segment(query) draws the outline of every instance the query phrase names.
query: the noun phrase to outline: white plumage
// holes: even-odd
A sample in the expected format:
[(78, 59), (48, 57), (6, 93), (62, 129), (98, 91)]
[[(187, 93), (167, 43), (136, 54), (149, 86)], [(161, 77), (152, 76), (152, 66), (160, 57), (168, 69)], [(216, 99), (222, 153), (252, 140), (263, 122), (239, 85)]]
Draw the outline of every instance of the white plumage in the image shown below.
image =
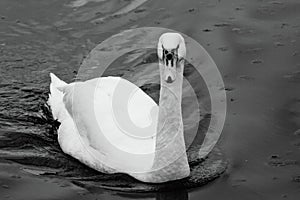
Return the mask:
[[(181, 109), (181, 97), (182, 75), (177, 78), (170, 86), (171, 90), (161, 90), (161, 98), (163, 93), (168, 95), (162, 98), (162, 106), (159, 108), (157, 104), (144, 92), (138, 87), (132, 83), (120, 77), (104, 77), (92, 79), (84, 82), (76, 82), (68, 84), (61, 80), (51, 73), (50, 93), (48, 103), (51, 108), (54, 119), (57, 119), (61, 124), (58, 130), (58, 141), (63, 151), (90, 167), (104, 173), (126, 173), (141, 181), (148, 182), (163, 182), (183, 178), (189, 175), (189, 168), (186, 155), (183, 136)], [(168, 42), (165, 46), (173, 42), (176, 48), (177, 44), (184, 45), (184, 39), (178, 34), (163, 34), (163, 36)], [(167, 142), (166, 151), (162, 150), (157, 151), (156, 147)], [(183, 62), (178, 64), (178, 73), (183, 73)], [(162, 135), (158, 138), (157, 131), (159, 123)], [(171, 92), (173, 89), (180, 98), (175, 98)], [(164, 44), (161, 39), (159, 45)], [(159, 67), (164, 67), (161, 62)], [(158, 121), (160, 116), (162, 121)], [(164, 73), (162, 68), (159, 69)]]

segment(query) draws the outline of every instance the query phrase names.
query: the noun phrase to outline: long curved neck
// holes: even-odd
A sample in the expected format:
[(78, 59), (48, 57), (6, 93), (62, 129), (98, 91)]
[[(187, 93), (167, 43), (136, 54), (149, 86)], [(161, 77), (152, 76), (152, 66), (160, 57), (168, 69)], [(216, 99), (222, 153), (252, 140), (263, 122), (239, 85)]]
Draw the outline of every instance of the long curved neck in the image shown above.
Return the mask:
[[(187, 160), (186, 151), (183, 132), (183, 127), (181, 107), (183, 74), (178, 75), (173, 83), (169, 84), (163, 80), (163, 70), (160, 70), (161, 83), (159, 103), (159, 109), (156, 140), (155, 155), (153, 166), (151, 170), (155, 171), (160, 181), (165, 181), (178, 179), (186, 177), (189, 173), (189, 168)], [(183, 66), (181, 68), (183, 71)]]
[[(174, 128), (179, 129), (182, 125), (181, 98), (182, 100), (182, 76), (178, 76), (172, 84), (168, 84), (163, 79), (162, 74), (160, 80), (161, 85), (160, 90), (159, 105), (159, 109), (157, 129), (157, 136), (156, 149), (160, 148), (162, 144), (161, 143), (165, 140), (172, 139), (174, 134), (171, 133), (171, 127), (173, 130)], [(165, 134), (171, 134), (173, 135), (167, 135), (171, 137), (169, 137)]]

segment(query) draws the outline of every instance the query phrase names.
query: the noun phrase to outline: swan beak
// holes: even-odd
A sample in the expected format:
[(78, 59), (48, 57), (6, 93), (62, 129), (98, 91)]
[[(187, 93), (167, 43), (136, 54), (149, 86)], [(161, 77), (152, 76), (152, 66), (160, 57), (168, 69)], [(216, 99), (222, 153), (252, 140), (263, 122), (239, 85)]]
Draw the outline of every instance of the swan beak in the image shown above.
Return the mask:
[(179, 63), (178, 52), (177, 54), (178, 50), (179, 44), (176, 49), (167, 50), (163, 48), (163, 63), (165, 67), (165, 72), (164, 77), (166, 82), (169, 83), (169, 84), (174, 82), (176, 78), (177, 70), (177, 66)]

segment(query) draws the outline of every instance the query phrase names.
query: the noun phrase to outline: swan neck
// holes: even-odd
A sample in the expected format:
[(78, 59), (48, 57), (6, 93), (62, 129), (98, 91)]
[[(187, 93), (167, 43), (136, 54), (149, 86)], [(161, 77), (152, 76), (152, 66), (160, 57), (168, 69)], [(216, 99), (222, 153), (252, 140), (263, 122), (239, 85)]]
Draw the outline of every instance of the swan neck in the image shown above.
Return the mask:
[(169, 84), (164, 81), (162, 77), (162, 69), (161, 72), (161, 84), (159, 104), (159, 109), (156, 140), (155, 151), (154, 163), (153, 161), (151, 176), (154, 182), (162, 182), (184, 178), (188, 176), (190, 172), (188, 161), (186, 153), (186, 148), (184, 139), (181, 106), (182, 91), (183, 75), (182, 77), (183, 66), (180, 66), (180, 69), (178, 69), (176, 78), (173, 83)]
[[(173, 83), (168, 83), (164, 80), (162, 74), (160, 80), (161, 85), (160, 90), (159, 105), (158, 128), (163, 128), (159, 126), (161, 121), (162, 122), (167, 120), (165, 119), (172, 119), (176, 118), (180, 121), (182, 121), (181, 107), (182, 97), (182, 85), (183, 79), (182, 74), (179, 74)], [(167, 128), (165, 125), (164, 128)], [(159, 134), (159, 129), (158, 132)]]
[[(183, 134), (183, 127), (181, 107), (182, 91), (182, 86), (183, 78), (181, 69), (174, 82), (170, 84), (163, 80), (163, 79), (161, 74), (161, 83), (159, 103), (159, 108), (157, 129), (156, 142), (156, 146), (155, 148), (156, 154), (154, 162), (154, 166), (158, 167), (162, 165), (166, 160), (170, 160), (177, 156), (186, 158), (185, 150), (185, 144)], [(185, 163), (187, 159), (183, 159)]]

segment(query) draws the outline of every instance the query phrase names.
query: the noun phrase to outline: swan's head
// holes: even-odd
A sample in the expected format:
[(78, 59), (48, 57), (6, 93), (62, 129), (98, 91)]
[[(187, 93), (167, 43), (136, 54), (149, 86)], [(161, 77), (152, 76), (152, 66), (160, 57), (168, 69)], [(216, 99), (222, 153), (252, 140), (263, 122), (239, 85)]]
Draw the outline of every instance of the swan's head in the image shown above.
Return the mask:
[(176, 79), (179, 76), (177, 75), (182, 76), (183, 75), (183, 71), (184, 61), (186, 54), (186, 48), (184, 38), (178, 33), (165, 33), (160, 36), (157, 50), (159, 61), (162, 79), (163, 80), (168, 83), (173, 83)]

